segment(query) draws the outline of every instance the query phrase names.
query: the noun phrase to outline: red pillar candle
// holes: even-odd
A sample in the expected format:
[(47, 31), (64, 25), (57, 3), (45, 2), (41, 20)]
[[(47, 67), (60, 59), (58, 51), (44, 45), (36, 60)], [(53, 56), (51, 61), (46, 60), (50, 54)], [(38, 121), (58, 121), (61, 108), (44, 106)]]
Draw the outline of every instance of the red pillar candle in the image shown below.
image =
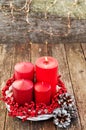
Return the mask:
[(21, 62), (16, 64), (14, 70), (15, 68), (15, 78), (16, 80), (21, 79), (26, 79), (33, 80), (34, 72), (34, 65), (32, 63), (28, 62)]
[(43, 82), (37, 82), (34, 86), (35, 102), (38, 103), (46, 103), (44, 104), (49, 105), (50, 104), (51, 96), (51, 85), (49, 83)]
[(58, 73), (58, 64), (57, 60), (52, 57), (48, 56), (49, 57), (40, 57), (36, 62), (36, 77), (37, 81), (42, 81), (50, 83), (52, 88), (51, 87), (52, 91), (52, 96), (55, 94), (56, 90), (57, 79)]
[(13, 95), (16, 102), (20, 105), (24, 105), (24, 103), (30, 103), (33, 99), (33, 82), (29, 80), (20, 79), (22, 80), (18, 80), (14, 81), (12, 85), (13, 89)]

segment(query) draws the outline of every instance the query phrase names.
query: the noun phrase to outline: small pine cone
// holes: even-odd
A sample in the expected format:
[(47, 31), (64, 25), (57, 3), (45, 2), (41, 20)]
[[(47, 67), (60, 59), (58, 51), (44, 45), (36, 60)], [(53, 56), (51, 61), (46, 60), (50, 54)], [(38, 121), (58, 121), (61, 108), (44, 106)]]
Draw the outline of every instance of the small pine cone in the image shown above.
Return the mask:
[(71, 122), (71, 117), (69, 113), (65, 110), (62, 108), (58, 108), (53, 111), (54, 119), (54, 124), (61, 128), (65, 128), (69, 126)]
[(68, 93), (62, 93), (64, 94), (60, 94), (58, 98), (58, 102), (61, 107), (65, 109), (70, 108), (75, 105), (73, 104), (75, 103), (74, 100), (73, 96)]
[(70, 113), (72, 119), (77, 118), (78, 114), (77, 116), (77, 110), (75, 106), (70, 107), (72, 108), (68, 108), (67, 112), (68, 110), (68, 113)]

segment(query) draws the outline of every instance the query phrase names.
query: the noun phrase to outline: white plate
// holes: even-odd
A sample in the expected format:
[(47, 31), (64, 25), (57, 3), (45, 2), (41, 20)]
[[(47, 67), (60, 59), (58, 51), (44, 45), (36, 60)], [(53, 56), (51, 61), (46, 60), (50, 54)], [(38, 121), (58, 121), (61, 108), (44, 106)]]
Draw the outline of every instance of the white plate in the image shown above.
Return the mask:
[[(53, 114), (43, 114), (45, 115), (40, 115), (36, 117), (32, 117), (26, 119), (28, 120), (33, 121), (38, 121), (47, 120), (53, 117)], [(10, 105), (6, 104), (6, 107), (9, 112), (10, 112)], [(17, 116), (17, 118), (22, 119), (25, 117), (23, 116)]]
[[(53, 117), (53, 114), (44, 114), (42, 115), (38, 115), (37, 117), (33, 117), (27, 118), (27, 120), (36, 121), (48, 120), (49, 119)], [(12, 93), (13, 94), (12, 90), (12, 86), (10, 86), (8, 90), (5, 92), (7, 97), (11, 97)], [(10, 112), (10, 104), (9, 106), (6, 102), (6, 107), (9, 112)], [(23, 116), (17, 116), (17, 118), (22, 119), (25, 117)], [(57, 85), (56, 88), (57, 91), (61, 88)]]

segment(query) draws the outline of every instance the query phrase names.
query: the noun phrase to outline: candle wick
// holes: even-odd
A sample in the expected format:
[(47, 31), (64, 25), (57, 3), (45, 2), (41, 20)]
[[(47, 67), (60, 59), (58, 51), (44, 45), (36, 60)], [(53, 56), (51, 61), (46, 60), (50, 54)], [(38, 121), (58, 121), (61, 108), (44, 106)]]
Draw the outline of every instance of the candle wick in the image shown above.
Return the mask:
[(48, 63), (48, 57), (45, 57), (45, 63)]

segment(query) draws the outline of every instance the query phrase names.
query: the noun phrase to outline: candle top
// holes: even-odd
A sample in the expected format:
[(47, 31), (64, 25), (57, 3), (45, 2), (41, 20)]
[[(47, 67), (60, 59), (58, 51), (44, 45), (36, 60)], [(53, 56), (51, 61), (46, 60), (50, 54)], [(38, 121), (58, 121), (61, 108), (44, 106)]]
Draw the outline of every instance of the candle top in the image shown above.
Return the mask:
[(21, 63), (17, 63), (15, 66), (15, 70), (18, 72), (25, 73), (27, 73), (34, 69), (34, 65), (32, 63), (28, 62), (19, 62)]
[(37, 90), (39, 92), (45, 92), (50, 90), (51, 89), (51, 85), (49, 83), (45, 82), (37, 82), (35, 85), (35, 90)]
[(39, 57), (41, 58), (37, 59), (36, 64), (38, 67), (44, 68), (48, 69), (46, 68), (50, 69), (58, 66), (58, 63), (56, 59), (52, 57), (48, 56), (43, 56), (45, 57)]
[(20, 90), (28, 90), (32, 88), (33, 86), (33, 82), (29, 80), (28, 80), (20, 79), (22, 80), (17, 80), (13, 82), (12, 86), (17, 89)]

